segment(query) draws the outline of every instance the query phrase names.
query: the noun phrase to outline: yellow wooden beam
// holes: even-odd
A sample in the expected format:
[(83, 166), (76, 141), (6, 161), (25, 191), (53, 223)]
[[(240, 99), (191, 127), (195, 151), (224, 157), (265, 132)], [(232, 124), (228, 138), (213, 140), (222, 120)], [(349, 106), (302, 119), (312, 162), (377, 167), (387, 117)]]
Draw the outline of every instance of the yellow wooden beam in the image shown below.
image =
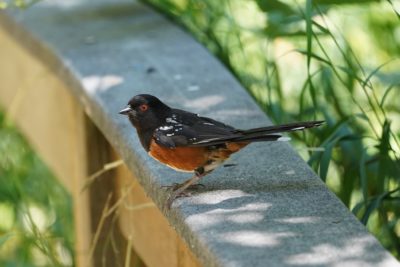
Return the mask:
[[(155, 204), (147, 197), (145, 192), (125, 165), (117, 168), (116, 180), (119, 190), (119, 196), (122, 200), (119, 206), (120, 216), (120, 223), (121, 229), (125, 236), (132, 238), (132, 243), (135, 250), (138, 253), (148, 266), (166, 266), (189, 267), (201, 266), (198, 261), (183, 241), (172, 228)], [(131, 194), (125, 194), (125, 190), (130, 190)]]
[(73, 196), (74, 206), (74, 214), (76, 237), (76, 255), (78, 266), (86, 266), (90, 261), (87, 257), (91, 238), (88, 194), (80, 190), (87, 175), (86, 164), (85, 133), (84, 112), (69, 92), (67, 87), (40, 61), (27, 51), (0, 26), (0, 71), (1, 75), (0, 84), (0, 105), (5, 108), (9, 117), (23, 133), (33, 147)]

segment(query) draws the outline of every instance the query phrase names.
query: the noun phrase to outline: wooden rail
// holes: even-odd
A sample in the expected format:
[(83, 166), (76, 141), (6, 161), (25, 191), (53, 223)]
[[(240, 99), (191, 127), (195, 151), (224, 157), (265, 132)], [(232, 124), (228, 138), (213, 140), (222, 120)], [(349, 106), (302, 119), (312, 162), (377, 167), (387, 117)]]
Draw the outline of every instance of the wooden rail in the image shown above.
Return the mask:
[(398, 262), (376, 241), (287, 144), (267, 144), (251, 146), (233, 158), (240, 165), (232, 170), (220, 169), (202, 181), (207, 188), (192, 197), (178, 200), (172, 210), (163, 214), (160, 209), (167, 195), (160, 185), (179, 181), (187, 177), (161, 166), (148, 157), (141, 147), (132, 128), (118, 112), (132, 95), (145, 92), (157, 95), (171, 104), (223, 120), (238, 127), (249, 127), (268, 124), (268, 120), (244, 90), (222, 65), (188, 35), (147, 7), (131, 1), (87, 1), (81, 0), (67, 1), (53, 0), (42, 2), (25, 11), (0, 12), (0, 103), (73, 196), (75, 220), (77, 266), (123, 266), (127, 261), (133, 265), (140, 257), (147, 266), (398, 266)]

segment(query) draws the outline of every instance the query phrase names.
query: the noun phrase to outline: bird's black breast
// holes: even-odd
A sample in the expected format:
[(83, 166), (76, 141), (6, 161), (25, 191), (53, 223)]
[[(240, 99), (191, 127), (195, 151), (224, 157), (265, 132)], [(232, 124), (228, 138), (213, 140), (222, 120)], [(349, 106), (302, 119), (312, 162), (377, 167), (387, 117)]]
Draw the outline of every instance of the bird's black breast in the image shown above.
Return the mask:
[(138, 132), (139, 139), (144, 149), (148, 152), (150, 149), (151, 142), (153, 138), (153, 131), (148, 131), (148, 130), (146, 131)]

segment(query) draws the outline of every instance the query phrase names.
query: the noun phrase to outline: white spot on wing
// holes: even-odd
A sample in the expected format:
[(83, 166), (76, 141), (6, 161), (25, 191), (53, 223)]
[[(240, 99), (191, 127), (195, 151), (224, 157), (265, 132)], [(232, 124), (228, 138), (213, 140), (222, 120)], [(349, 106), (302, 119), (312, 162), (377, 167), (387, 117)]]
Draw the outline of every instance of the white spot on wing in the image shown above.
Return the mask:
[(278, 141), (289, 141), (292, 139), (288, 137), (281, 137), (276, 140)]
[[(168, 118), (170, 117), (166, 118), (166, 122), (169, 123), (176, 123), (174, 124), (179, 123), (177, 121), (172, 118)], [(176, 116), (175, 117), (176, 119)]]
[(195, 144), (200, 144), (209, 142), (220, 139), (218, 138), (209, 138), (211, 139), (207, 139), (194, 143)]
[(165, 131), (173, 129), (173, 126), (163, 126), (159, 127), (160, 130)]

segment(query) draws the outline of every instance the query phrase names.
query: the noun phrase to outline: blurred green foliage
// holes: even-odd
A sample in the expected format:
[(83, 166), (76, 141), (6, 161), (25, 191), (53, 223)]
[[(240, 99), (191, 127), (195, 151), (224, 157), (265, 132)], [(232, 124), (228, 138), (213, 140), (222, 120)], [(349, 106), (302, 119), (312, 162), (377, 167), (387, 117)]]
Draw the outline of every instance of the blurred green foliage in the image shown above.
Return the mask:
[(73, 266), (73, 224), (72, 201), (70, 196), (32, 150), (26, 141), (12, 125), (6, 120), (4, 113), (0, 113), (0, 266)]
[(22, 8), (26, 8), (41, 0), (0, 0), (0, 10), (3, 9), (11, 7)]
[[(400, 259), (400, 104), (400, 75), (398, 71), (400, 67), (400, 21), (398, 1), (346, 0), (257, 0), (247, 1), (237, 0), (205, 1), (187, 0), (145, 0), (150, 4), (185, 26), (223, 62), (238, 78), (269, 116), (277, 123), (317, 119), (324, 119), (328, 123), (323, 127), (306, 133), (295, 133), (293, 137), (302, 155), (326, 183), (381, 242), (387, 249)], [(311, 147), (323, 147), (315, 150)]]

